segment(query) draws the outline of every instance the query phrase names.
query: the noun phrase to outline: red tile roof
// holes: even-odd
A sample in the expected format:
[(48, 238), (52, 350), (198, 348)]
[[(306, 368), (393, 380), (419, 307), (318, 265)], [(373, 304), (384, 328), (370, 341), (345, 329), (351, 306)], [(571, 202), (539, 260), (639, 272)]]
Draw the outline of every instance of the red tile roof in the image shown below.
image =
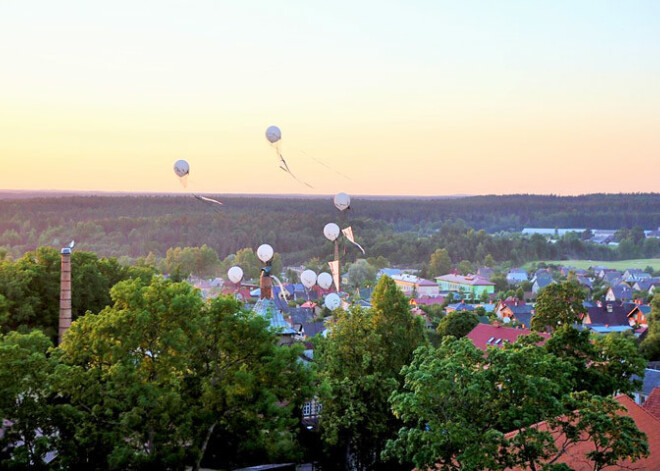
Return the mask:
[(660, 420), (660, 387), (655, 387), (644, 403), (642, 407), (646, 410), (657, 419)]
[[(484, 351), (490, 346), (500, 347), (506, 343), (513, 343), (521, 336), (532, 334), (532, 330), (524, 329), (484, 324), (478, 324), (467, 336), (473, 343), (476, 347)], [(539, 333), (545, 339), (538, 344), (542, 346), (549, 337), (547, 333)]]
[[(627, 396), (622, 395), (615, 398), (626, 410), (625, 414), (634, 420), (638, 429), (646, 434), (650, 455), (633, 463), (629, 459), (618, 462), (616, 467), (607, 467), (613, 469), (660, 470), (660, 421), (646, 410), (638, 405)], [(594, 450), (593, 442), (583, 441), (569, 446), (566, 451), (555, 463), (565, 463), (575, 471), (593, 471), (593, 462), (586, 459), (586, 454)], [(558, 434), (553, 434), (559, 449), (564, 438)], [(544, 430), (548, 429), (548, 422), (540, 422), (534, 426)], [(507, 434), (508, 438), (516, 433)], [(520, 471), (523, 468), (512, 468)]]

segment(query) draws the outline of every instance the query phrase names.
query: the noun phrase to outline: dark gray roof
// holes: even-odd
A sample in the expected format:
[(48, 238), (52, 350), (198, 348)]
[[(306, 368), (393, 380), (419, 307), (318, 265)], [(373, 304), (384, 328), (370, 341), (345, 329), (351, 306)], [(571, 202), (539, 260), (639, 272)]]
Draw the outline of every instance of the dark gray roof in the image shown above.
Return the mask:
[(533, 315), (530, 311), (529, 313), (522, 313), (514, 314), (515, 319), (521, 324), (523, 324), (525, 328), (530, 328), (531, 324), (531, 319)]
[(618, 325), (629, 326), (629, 323), (627, 315), (629, 311), (619, 303), (604, 303), (600, 306), (595, 306), (587, 307), (587, 311), (592, 324), (599, 324), (613, 326)]
[(297, 307), (299, 308), (289, 308), (288, 313), (291, 318), (293, 324), (301, 324), (305, 322), (309, 322), (313, 319), (315, 315), (313, 309), (309, 308), (303, 308)]
[[(649, 395), (655, 387), (660, 387), (660, 370), (650, 369), (645, 369), (645, 374), (641, 391), (645, 395)], [(633, 379), (639, 379), (639, 377), (634, 376)]]
[(316, 335), (321, 333), (325, 330), (325, 326), (323, 322), (303, 322), (302, 325), (304, 333), (308, 338), (314, 337)]
[(616, 300), (627, 300), (632, 299), (632, 290), (629, 285), (624, 283), (620, 283), (615, 286), (611, 287)]

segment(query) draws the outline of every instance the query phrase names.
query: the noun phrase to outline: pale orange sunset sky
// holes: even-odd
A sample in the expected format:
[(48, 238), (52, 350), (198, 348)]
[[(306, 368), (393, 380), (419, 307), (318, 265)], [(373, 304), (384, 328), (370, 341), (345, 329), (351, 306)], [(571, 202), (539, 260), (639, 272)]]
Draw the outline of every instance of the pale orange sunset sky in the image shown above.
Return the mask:
[[(28, 1), (0, 3), (0, 189), (37, 189), (182, 192), (171, 166), (180, 157), (191, 163), (190, 190), (208, 193), (260, 193), (434, 195), (451, 194), (637, 192), (660, 191), (660, 1), (610, 1), (308, 1)], [(278, 169), (278, 159), (263, 135), (271, 123), (283, 129), (282, 150), (293, 172), (315, 188), (309, 189)]]

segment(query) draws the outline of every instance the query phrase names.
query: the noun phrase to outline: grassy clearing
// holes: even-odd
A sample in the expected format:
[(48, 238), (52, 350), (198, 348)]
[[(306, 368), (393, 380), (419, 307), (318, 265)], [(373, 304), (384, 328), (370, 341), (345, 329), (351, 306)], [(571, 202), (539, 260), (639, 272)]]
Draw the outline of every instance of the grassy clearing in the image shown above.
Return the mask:
[(587, 269), (591, 266), (603, 266), (620, 270), (625, 270), (629, 268), (635, 268), (644, 269), (648, 266), (652, 266), (655, 271), (660, 271), (660, 258), (654, 258), (652, 259), (638, 259), (615, 261), (576, 260), (549, 260), (533, 262), (526, 264), (526, 268), (529, 268), (532, 263), (541, 263), (554, 264), (575, 267), (579, 269)]

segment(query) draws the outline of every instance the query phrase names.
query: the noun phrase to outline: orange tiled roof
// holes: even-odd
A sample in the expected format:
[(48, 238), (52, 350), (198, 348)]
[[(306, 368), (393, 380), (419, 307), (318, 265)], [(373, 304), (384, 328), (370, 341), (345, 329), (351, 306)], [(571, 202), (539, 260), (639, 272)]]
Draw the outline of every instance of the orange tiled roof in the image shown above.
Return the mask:
[[(620, 461), (616, 466), (607, 469), (660, 470), (660, 421), (650, 413), (627, 396), (622, 395), (615, 398), (626, 410), (625, 414), (634, 420), (639, 430), (646, 434), (649, 450), (649, 456), (633, 463), (629, 460)], [(594, 449), (591, 442), (579, 442), (567, 448), (566, 452), (554, 463), (564, 463), (576, 471), (593, 471), (593, 463), (586, 458), (586, 454)], [(534, 426), (544, 429), (548, 428), (547, 422), (540, 422)], [(558, 434), (553, 434), (556, 442), (562, 442), (562, 437)], [(520, 471), (523, 468), (512, 468)]]
[(643, 405), (643, 408), (647, 410), (651, 415), (660, 420), (660, 387), (655, 387), (652, 391)]

